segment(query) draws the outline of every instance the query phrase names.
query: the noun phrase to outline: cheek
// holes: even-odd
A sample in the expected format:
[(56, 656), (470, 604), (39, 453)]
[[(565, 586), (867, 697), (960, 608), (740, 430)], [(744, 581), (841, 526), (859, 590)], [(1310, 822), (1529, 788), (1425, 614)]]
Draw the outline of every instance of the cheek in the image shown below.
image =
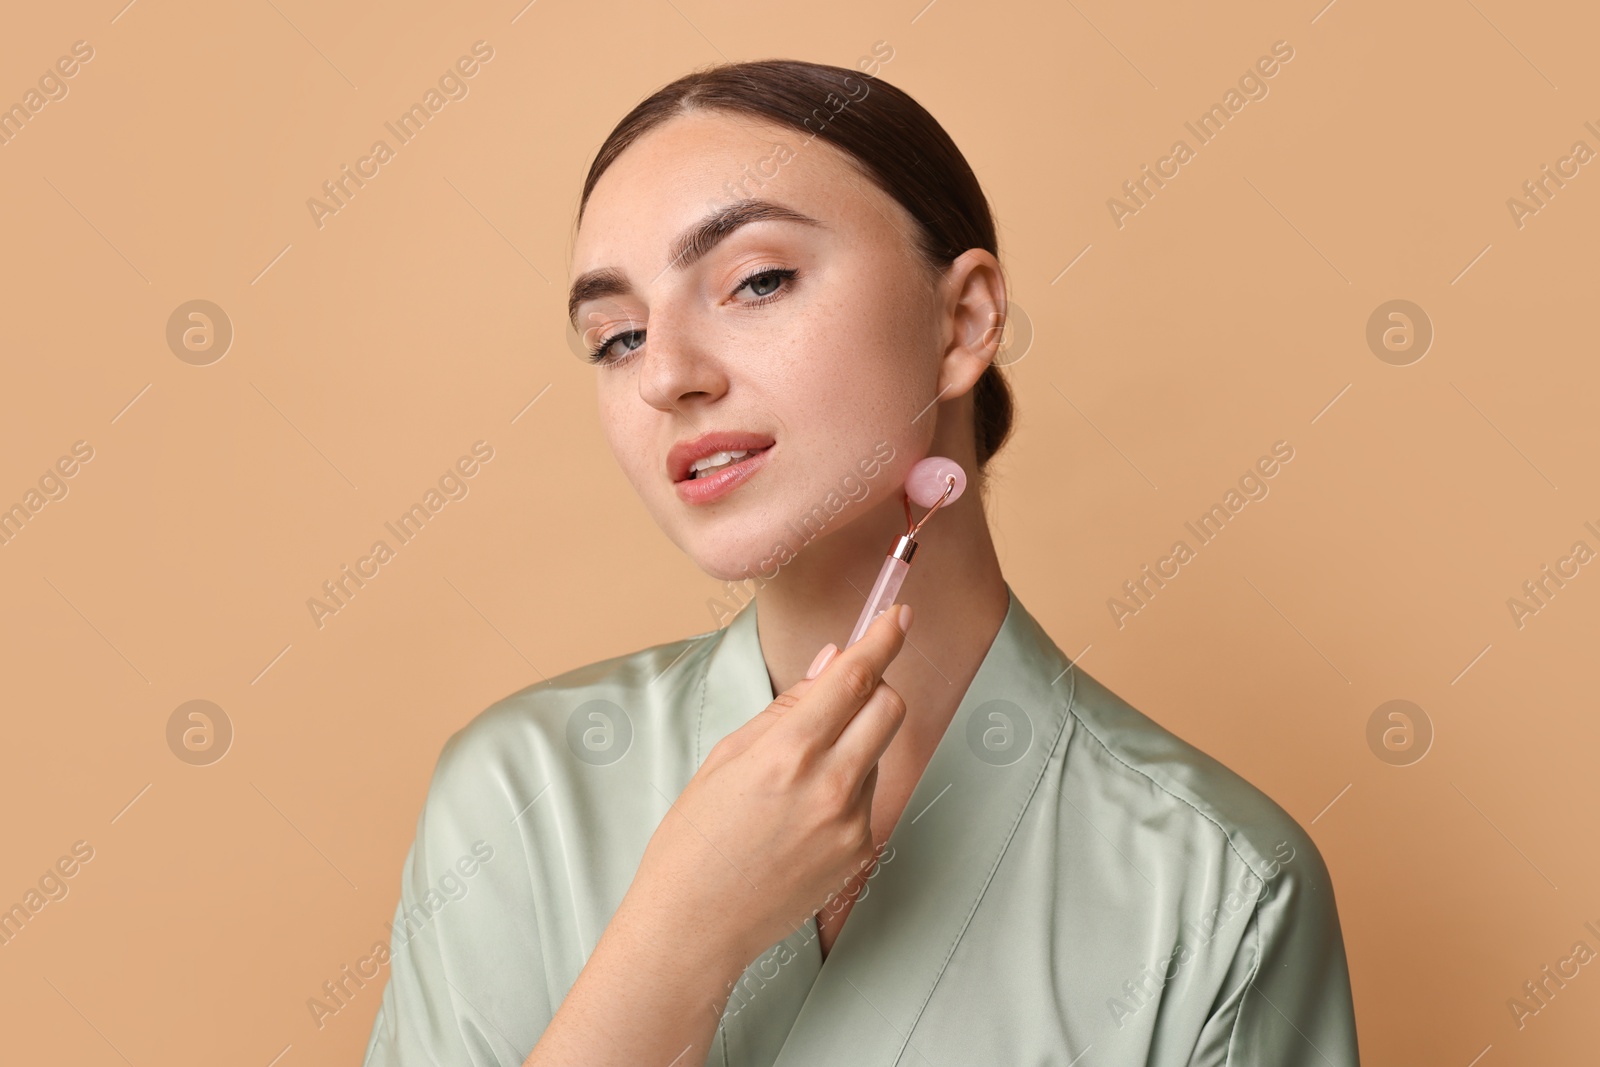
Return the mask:
[(812, 371), (795, 385), (794, 395), (805, 400), (788, 405), (792, 411), (803, 412), (847, 436), (877, 431), (893, 424), (909, 424), (933, 398), (937, 370), (932, 344), (921, 337), (918, 326), (908, 323), (901, 327), (894, 319), (862, 320), (858, 327), (828, 345)]
[(615, 383), (602, 382), (597, 385), (598, 402), (597, 407), (602, 432), (619, 467), (635, 485), (639, 484), (641, 473), (649, 458), (642, 454), (643, 443), (640, 431), (635, 422), (642, 413), (628, 403), (628, 394)]
[(936, 374), (935, 344), (929, 333), (927, 308), (919, 308), (910, 296), (863, 284), (860, 289), (831, 304), (800, 328), (795, 347), (801, 357), (787, 373), (780, 395), (804, 398), (805, 403), (787, 403), (790, 410), (812, 408), (873, 414), (879, 419), (890, 417), (910, 404), (912, 416), (932, 398), (927, 386)]
[(862, 478), (869, 469), (875, 475), (867, 482), (874, 502), (912, 460), (926, 453), (935, 423), (931, 413), (916, 418), (928, 399), (908, 371), (897, 371), (883, 352), (869, 363), (863, 361), (841, 381), (793, 395), (784, 410), (795, 431), (781, 491), (794, 505), (807, 504), (837, 488), (844, 477)]

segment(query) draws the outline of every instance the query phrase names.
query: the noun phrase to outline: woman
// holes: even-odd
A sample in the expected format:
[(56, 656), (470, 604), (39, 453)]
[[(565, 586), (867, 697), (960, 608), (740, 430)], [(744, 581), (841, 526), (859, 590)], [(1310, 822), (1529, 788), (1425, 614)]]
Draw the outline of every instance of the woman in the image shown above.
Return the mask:
[[(719, 66), (669, 84), (624, 118), (597, 153), (580, 201), (571, 313), (595, 366), (600, 414), (611, 449), (662, 530), (707, 573), (753, 590), (755, 598), (723, 628), (584, 667), (499, 700), (445, 744), (405, 867), (384, 997), (368, 1050), (372, 1064), (623, 1065), (1062, 1064), (1356, 1064), (1348, 972), (1330, 879), (1308, 835), (1260, 791), (1136, 711), (1066, 659), (1003, 579), (982, 505), (983, 469), (1010, 429), (1011, 396), (994, 360), (1008, 303), (991, 214), (971, 170), (939, 124), (902, 91), (856, 71), (795, 61)], [(929, 454), (957, 459), (979, 487), (931, 519), (901, 598), (916, 611), (886, 610), (859, 642), (839, 652), (885, 554), (905, 528), (907, 471)]]

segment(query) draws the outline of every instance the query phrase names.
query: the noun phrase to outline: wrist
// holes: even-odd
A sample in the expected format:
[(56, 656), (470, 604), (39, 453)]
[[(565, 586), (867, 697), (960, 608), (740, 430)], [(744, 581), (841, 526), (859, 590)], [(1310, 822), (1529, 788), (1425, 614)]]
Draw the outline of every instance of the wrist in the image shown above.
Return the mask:
[(664, 972), (680, 977), (700, 973), (715, 981), (718, 990), (740, 975), (754, 957), (745, 932), (730, 922), (737, 914), (706, 900), (666, 891), (642, 877), (636, 878), (618, 908), (613, 923), (626, 932), (633, 950), (661, 966)]

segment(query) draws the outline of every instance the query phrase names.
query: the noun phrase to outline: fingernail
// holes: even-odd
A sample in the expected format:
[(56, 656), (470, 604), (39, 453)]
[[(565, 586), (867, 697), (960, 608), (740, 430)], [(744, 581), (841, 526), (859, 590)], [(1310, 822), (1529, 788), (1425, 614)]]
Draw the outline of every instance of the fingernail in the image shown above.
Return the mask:
[(898, 617), (898, 623), (903, 635), (909, 631), (912, 621), (912, 607), (908, 604), (901, 605)]
[(830, 642), (821, 649), (805, 674), (805, 679), (813, 679), (826, 667), (838, 650), (836, 645)]

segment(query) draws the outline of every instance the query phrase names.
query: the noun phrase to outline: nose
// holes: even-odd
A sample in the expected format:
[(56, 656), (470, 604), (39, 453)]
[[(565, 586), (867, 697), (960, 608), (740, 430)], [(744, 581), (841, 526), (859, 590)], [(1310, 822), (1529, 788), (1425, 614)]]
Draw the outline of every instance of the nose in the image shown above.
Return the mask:
[(704, 340), (709, 334), (709, 324), (680, 309), (659, 305), (651, 311), (638, 379), (641, 398), (660, 411), (686, 413), (686, 407), (715, 400), (727, 391), (725, 369)]

